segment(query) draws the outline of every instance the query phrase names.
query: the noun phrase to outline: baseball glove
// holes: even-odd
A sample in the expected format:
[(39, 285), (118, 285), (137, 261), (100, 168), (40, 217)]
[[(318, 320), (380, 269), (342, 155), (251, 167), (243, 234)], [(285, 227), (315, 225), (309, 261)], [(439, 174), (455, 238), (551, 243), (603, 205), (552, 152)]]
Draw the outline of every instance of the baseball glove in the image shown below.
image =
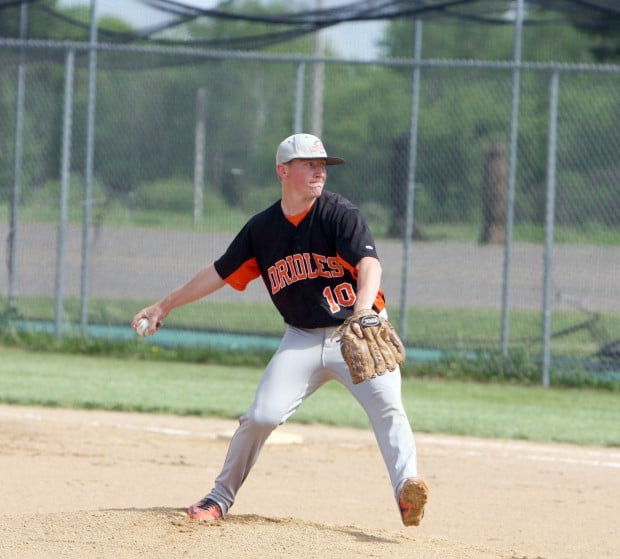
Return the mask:
[[(405, 361), (405, 349), (403, 344), (392, 325), (385, 319), (372, 310), (366, 309), (355, 313), (342, 324), (334, 333), (332, 337), (340, 336), (341, 351), (344, 359), (348, 365), (353, 383), (357, 384), (394, 370)], [(363, 337), (358, 336), (354, 328), (354, 324), (358, 325)]]

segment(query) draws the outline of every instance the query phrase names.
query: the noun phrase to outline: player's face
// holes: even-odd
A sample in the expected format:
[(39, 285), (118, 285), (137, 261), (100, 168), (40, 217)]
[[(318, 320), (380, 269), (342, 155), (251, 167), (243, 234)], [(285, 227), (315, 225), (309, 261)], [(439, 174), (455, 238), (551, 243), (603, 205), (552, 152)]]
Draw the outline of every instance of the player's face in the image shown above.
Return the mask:
[(296, 193), (300, 195), (314, 198), (320, 196), (327, 177), (326, 161), (319, 159), (296, 159), (287, 164), (287, 182)]

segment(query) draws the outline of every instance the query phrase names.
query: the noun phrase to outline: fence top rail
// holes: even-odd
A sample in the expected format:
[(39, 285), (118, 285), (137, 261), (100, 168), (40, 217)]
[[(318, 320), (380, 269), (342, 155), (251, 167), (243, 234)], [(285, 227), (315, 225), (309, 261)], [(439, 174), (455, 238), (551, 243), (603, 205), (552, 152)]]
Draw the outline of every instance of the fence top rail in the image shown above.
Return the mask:
[(525, 70), (572, 72), (620, 73), (620, 65), (579, 63), (495, 61), (450, 59), (425, 59), (419, 60), (404, 58), (388, 58), (360, 59), (315, 57), (298, 54), (279, 54), (210, 49), (191, 47), (170, 47), (150, 45), (131, 45), (108, 43), (91, 43), (84, 41), (63, 41), (53, 40), (0, 38), (0, 48), (19, 49), (42, 49), (87, 51), (93, 48), (100, 52), (121, 52), (181, 56), (208, 59), (258, 60), (263, 61), (289, 63), (312, 63), (374, 65), (411, 68), (438, 67)]

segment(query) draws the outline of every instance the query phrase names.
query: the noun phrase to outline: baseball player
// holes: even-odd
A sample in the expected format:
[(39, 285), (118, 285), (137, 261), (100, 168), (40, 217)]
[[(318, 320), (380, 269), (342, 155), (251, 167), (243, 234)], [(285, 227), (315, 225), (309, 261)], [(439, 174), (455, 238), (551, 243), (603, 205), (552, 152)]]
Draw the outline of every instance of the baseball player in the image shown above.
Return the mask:
[(328, 156), (321, 140), (315, 136), (303, 133), (287, 137), (277, 148), (275, 169), (281, 184), (281, 199), (249, 220), (220, 258), (202, 269), (184, 285), (175, 289), (158, 302), (138, 312), (131, 323), (134, 330), (142, 317), (149, 319), (147, 334), (153, 334), (172, 310), (207, 296), (227, 284), (243, 291), (251, 280), (261, 277), (286, 326), (280, 345), (267, 366), (257, 388), (254, 400), (232, 437), (223, 467), (210, 492), (203, 498), (189, 507), (187, 513), (191, 519), (210, 521), (222, 518), (234, 503), (237, 493), (257, 460), (265, 442), (274, 429), (288, 420), (305, 400), (326, 382), (334, 380), (345, 386), (367, 413), (388, 472), (404, 526), (417, 526), (423, 517), (428, 491), (426, 483), (418, 476), (415, 440), (402, 402), (400, 369), (354, 384), (334, 332), (350, 315), (363, 310), (386, 317), (384, 294), (380, 288), (381, 268), (373, 237), (359, 210), (341, 195), (324, 190), (328, 166), (345, 163), (342, 158)]

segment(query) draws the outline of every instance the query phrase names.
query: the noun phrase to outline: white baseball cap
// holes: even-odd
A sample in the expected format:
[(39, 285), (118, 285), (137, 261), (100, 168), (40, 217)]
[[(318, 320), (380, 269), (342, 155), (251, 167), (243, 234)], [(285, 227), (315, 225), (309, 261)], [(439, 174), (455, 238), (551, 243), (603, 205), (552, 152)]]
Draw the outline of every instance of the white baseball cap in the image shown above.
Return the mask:
[(277, 150), (276, 155), (276, 164), (280, 164), (287, 163), (294, 159), (324, 159), (327, 165), (338, 165), (344, 163), (344, 159), (337, 157), (330, 157), (328, 156), (321, 140), (314, 135), (303, 133), (292, 135), (282, 141)]

